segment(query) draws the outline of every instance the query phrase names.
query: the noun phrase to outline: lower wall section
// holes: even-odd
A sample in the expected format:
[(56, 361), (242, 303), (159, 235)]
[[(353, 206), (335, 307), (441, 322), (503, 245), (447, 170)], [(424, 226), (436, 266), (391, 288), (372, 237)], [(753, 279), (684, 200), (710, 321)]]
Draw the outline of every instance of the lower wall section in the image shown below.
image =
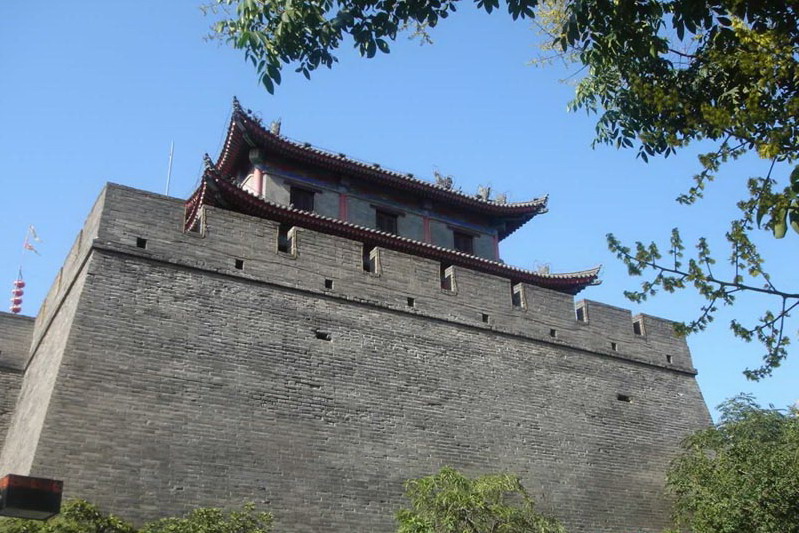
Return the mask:
[[(46, 417), (50, 416), (49, 403), (61, 371), (61, 357), (67, 352), (74, 356), (79, 350), (69, 349), (73, 320), (79, 307), (80, 296), (87, 277), (82, 273), (77, 273), (76, 281), (63, 295), (57, 306), (47, 316), (48, 320), (47, 325), (41, 328), (47, 331), (33, 347), (29, 363), (23, 376), (19, 375), (21, 384), (12, 415), (0, 455), (0, 475), (8, 473), (28, 475), (36, 455), (38, 444)], [(39, 471), (41, 477), (51, 477), (51, 471)], [(84, 420), (84, 424), (92, 424), (91, 420)], [(44, 320), (41, 312), (37, 321)]]
[[(279, 530), (297, 532), (392, 532), (393, 514), (402, 503), (402, 481), (450, 465), (472, 475), (500, 471), (517, 472), (542, 509), (563, 519), (572, 533), (660, 532), (667, 523), (668, 508), (662, 493), (665, 469), (684, 435), (710, 422), (708, 414), (692, 375), (406, 313), (104, 252), (95, 252), (88, 265), (90, 280), (83, 291), (31, 471), (64, 479), (66, 496), (87, 498), (116, 513), (141, 521), (202, 506), (227, 506), (252, 501), (276, 514)], [(632, 400), (618, 401), (618, 393)]]
[(5, 439), (22, 381), (22, 371), (19, 370), (0, 367), (0, 453)]

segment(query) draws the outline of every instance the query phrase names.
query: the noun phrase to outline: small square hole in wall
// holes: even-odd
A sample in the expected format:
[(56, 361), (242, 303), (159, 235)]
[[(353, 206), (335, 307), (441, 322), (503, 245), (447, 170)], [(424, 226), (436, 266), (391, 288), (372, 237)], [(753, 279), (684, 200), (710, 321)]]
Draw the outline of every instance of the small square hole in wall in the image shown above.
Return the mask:
[(277, 245), (278, 251), (283, 253), (294, 254), (294, 251), (293, 226), (285, 223), (281, 223), (278, 230)]
[(555, 329), (550, 329), (549, 332), (550, 337), (553, 338), (557, 338), (557, 330)]
[(578, 307), (576, 310), (576, 319), (581, 322), (587, 322), (587, 316), (584, 307)]
[(440, 266), (440, 284), (442, 289), (448, 291), (454, 291), (455, 287), (454, 282), (454, 271), (452, 265), (447, 265), (442, 263)]
[(379, 259), (378, 250), (375, 246), (364, 244), (362, 249), (363, 271), (375, 274), (379, 274)]
[(521, 283), (513, 284), (512, 282), (511, 287), (511, 293), (512, 307), (522, 309), (526, 308), (526, 304), (524, 296), (524, 291), (523, 287)]
[(618, 344), (615, 342), (611, 342), (610, 345), (612, 351), (618, 351)]
[(244, 261), (240, 259), (236, 259), (234, 265), (236, 269), (241, 270), (243, 269)]
[(617, 394), (617, 400), (620, 401), (628, 403), (631, 403), (632, 401), (631, 397), (628, 395), (621, 394)]
[(482, 322), (485, 323), (489, 323), (490, 317), (488, 314), (484, 313), (482, 313)]
[(330, 332), (323, 331), (319, 330), (318, 329), (315, 333), (316, 338), (320, 340), (328, 341), (332, 341), (332, 336)]
[(407, 300), (407, 306), (410, 307), (415, 307), (415, 299), (411, 297), (408, 297)]
[(643, 330), (642, 326), (641, 321), (637, 321), (633, 322), (633, 330), (635, 335), (643, 335)]
[(143, 238), (137, 236), (136, 241), (136, 245), (137, 247), (142, 249), (146, 249), (147, 245), (147, 240)]
[(324, 284), (325, 289), (330, 290), (332, 290), (334, 286), (334, 284), (333, 280), (329, 279), (325, 279)]
[(671, 364), (673, 361), (673, 356), (671, 355), (666, 355), (666, 359), (667, 363)]

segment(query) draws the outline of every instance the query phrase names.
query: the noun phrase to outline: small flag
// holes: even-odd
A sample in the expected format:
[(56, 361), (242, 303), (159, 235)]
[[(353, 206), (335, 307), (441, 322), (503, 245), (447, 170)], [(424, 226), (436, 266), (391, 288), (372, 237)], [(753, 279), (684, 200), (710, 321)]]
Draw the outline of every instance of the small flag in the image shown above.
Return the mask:
[(36, 255), (40, 255), (38, 251), (34, 248), (34, 246), (27, 241), (24, 243), (24, 247), (26, 251), (27, 250), (34, 252)]
[(29, 229), (29, 233), (32, 237), (35, 242), (41, 242), (41, 240), (38, 236), (34, 226), (30, 224)]

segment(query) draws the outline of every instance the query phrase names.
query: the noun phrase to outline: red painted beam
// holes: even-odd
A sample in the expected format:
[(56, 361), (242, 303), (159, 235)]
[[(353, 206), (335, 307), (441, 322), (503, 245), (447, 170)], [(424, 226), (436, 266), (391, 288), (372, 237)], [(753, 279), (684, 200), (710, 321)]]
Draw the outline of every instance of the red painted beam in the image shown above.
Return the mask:
[(0, 479), (0, 516), (42, 520), (45, 520), (59, 513), (63, 489), (63, 481), (10, 474)]

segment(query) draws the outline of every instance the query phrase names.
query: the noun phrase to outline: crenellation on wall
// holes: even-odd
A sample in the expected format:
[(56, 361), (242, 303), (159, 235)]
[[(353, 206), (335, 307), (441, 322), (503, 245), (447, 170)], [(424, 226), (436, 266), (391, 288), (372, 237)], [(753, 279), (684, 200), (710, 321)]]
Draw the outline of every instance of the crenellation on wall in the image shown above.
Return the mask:
[(641, 335), (635, 335), (642, 340), (650, 350), (650, 356), (653, 361), (678, 366), (692, 366), (691, 354), (684, 336), (680, 336), (674, 329), (674, 322), (664, 319), (644, 314), (634, 316), (633, 321), (640, 323)]
[(536, 317), (542, 317), (541, 319), (554, 327), (571, 330), (576, 329), (574, 309), (574, 297), (570, 295), (525, 283), (522, 283), (523, 288), (527, 314)]
[(582, 308), (585, 315), (585, 323), (595, 342), (593, 347), (598, 351), (604, 351), (609, 350), (623, 352), (626, 347), (634, 342), (632, 314), (630, 310), (617, 307), (589, 300), (581, 300), (576, 304), (576, 308)]
[[(386, 306), (405, 311), (459, 321), (507, 333), (525, 335), (542, 341), (568, 345), (590, 352), (694, 373), (685, 341), (675, 336), (667, 321), (644, 318), (646, 335), (634, 335), (633, 319), (629, 310), (587, 300), (575, 304), (573, 296), (523, 283), (526, 306), (524, 311), (514, 308), (511, 297), (511, 280), (455, 266), (455, 291), (441, 290), (439, 262), (386, 249), (379, 249), (380, 275), (364, 272), (362, 264), (363, 243), (302, 228), (295, 228), (296, 255), (277, 252), (277, 238), (279, 223), (207, 206), (205, 216), (206, 232), (203, 238), (181, 232), (182, 203), (170, 198), (109, 184), (107, 195), (109, 199), (98, 241), (103, 246), (160, 260), (270, 283), (283, 284), (297, 289)], [(584, 308), (587, 319), (584, 323), (576, 318), (575, 305)], [(136, 247), (136, 238), (147, 238), (147, 249)], [(243, 269), (234, 268), (235, 259), (243, 260)], [(661, 353), (675, 353), (670, 363)], [(333, 282), (332, 290), (325, 287), (325, 279)], [(408, 306), (408, 297), (414, 300), (413, 309)]]
[(465, 318), (475, 317), (479, 320), (480, 314), (485, 313), (489, 315), (508, 317), (512, 308), (510, 280), (500, 277), (487, 275), (458, 266), (454, 266), (454, 276), (458, 297), (458, 305), (467, 313)]

